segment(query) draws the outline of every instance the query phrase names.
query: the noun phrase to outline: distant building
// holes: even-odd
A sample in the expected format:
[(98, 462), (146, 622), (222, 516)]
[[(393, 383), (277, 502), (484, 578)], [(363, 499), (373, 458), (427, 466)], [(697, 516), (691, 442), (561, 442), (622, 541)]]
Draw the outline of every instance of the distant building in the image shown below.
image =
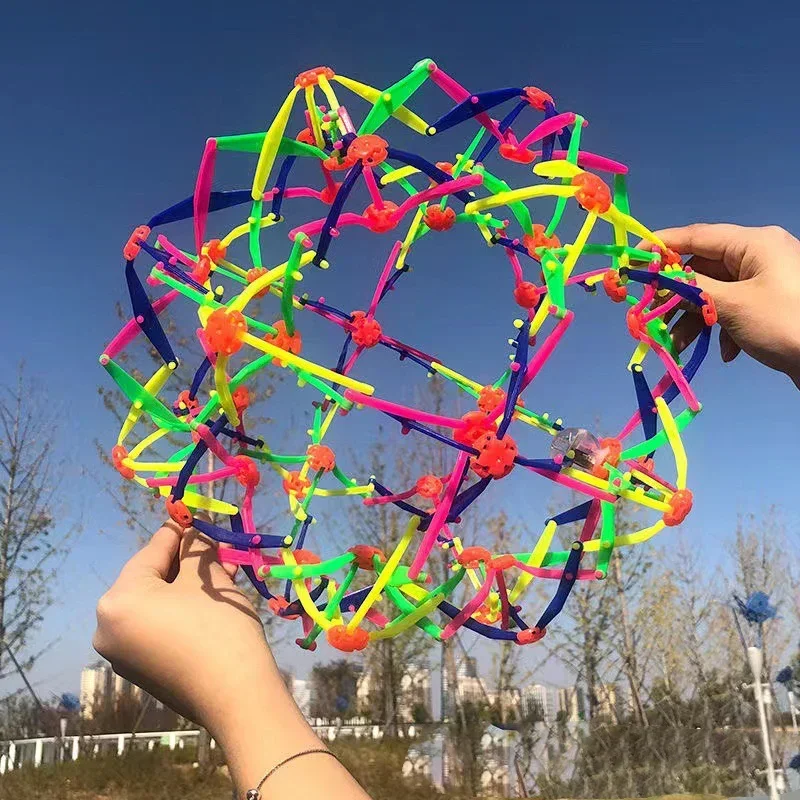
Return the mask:
[(401, 707), (399, 711), (400, 720), (404, 722), (414, 721), (415, 713), (419, 713), (428, 720), (433, 720), (432, 690), (431, 675), (430, 669), (426, 667), (418, 667), (411, 665), (401, 679)]
[[(139, 687), (114, 673), (111, 667), (107, 662), (100, 660), (82, 669), (81, 673), (80, 692), (81, 716), (86, 719), (92, 719), (102, 710), (118, 706), (126, 701), (142, 704), (148, 695)], [(154, 711), (163, 711), (163, 704), (153, 699), (152, 704)]]
[(541, 684), (533, 684), (522, 688), (521, 699), (522, 712), (524, 716), (537, 718), (549, 724), (555, 720), (557, 709), (554, 700), (554, 689)]
[[(415, 721), (415, 716), (420, 714), (429, 720), (433, 719), (432, 709), (431, 674), (429, 668), (409, 665), (401, 679), (400, 690), (397, 697), (396, 722), (410, 723)], [(376, 703), (376, 697), (380, 696), (381, 671), (367, 669), (359, 681), (357, 689), (358, 708), (367, 716), (374, 719), (382, 717), (383, 709), (373, 707)]]
[(456, 692), (460, 701), (465, 702), (481, 702), (487, 700), (487, 691), (478, 673), (477, 662), (473, 657), (465, 656), (459, 665), (457, 671), (457, 681)]
[(309, 680), (295, 679), (293, 678), (290, 686), (290, 690), (296, 704), (305, 718), (310, 719), (311, 697), (311, 686)]
[(114, 687), (114, 674), (109, 664), (101, 660), (84, 668), (81, 673), (80, 692), (81, 716), (90, 720), (99, 709), (105, 706), (113, 695)]
[(584, 694), (582, 688), (578, 686), (559, 688), (557, 692), (557, 712), (566, 722), (575, 722), (586, 719), (586, 710)]

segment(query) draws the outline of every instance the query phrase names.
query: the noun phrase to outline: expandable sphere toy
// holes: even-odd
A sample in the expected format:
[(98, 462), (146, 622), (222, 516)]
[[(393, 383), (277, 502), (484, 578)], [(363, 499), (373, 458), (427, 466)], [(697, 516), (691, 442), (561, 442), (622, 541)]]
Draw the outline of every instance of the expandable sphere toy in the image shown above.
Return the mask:
[[(321, 632), (339, 650), (352, 651), (415, 626), (444, 641), (463, 627), (492, 639), (527, 644), (540, 640), (577, 582), (604, 579), (615, 547), (635, 545), (684, 520), (693, 505), (681, 432), (701, 409), (690, 383), (706, 355), (716, 312), (688, 266), (630, 214), (624, 164), (581, 148), (585, 120), (574, 112), (559, 112), (550, 94), (528, 85), (472, 94), (430, 60), (423, 60), (404, 78), (382, 91), (320, 67), (301, 73), (266, 132), (210, 138), (205, 145), (193, 194), (135, 228), (123, 250), (133, 316), (105, 348), (99, 360), (132, 404), (111, 456), (121, 476), (163, 495), (169, 517), (229, 546), (218, 550), (221, 560), (240, 565), (276, 615), (302, 624), (301, 646), (312, 650)], [(480, 238), (511, 265), (508, 289), (518, 307), (510, 366), (478, 381), (390, 334), (379, 311), (408, 270), (408, 253), (423, 236), (455, 236), (457, 232)], [(569, 293), (600, 288), (609, 301), (622, 307), (635, 350), (629, 363), (637, 408), (617, 436), (602, 437), (528, 408), (522, 400), (573, 321)], [(514, 470), (530, 472), (584, 495), (585, 501), (546, 520), (539, 538), (519, 553), (491, 553), (481, 541), (460, 541), (458, 524), (485, 490)], [(379, 476), (353, 476), (324, 440), (334, 422), (342, 425), (351, 413), (380, 413), (414, 436), (433, 438), (450, 450), (447, 474), (423, 474), (410, 486), (388, 487)], [(313, 500), (358, 495), (366, 505), (393, 503), (409, 515), (406, 531), (389, 552), (364, 541), (329, 559), (316, 555), (311, 527)], [(276, 454), (247, 422), (252, 377), (270, 364), (293, 373), (307, 398), (309, 441), (304, 452)], [(445, 416), (395, 402), (359, 378), (359, 357), (373, 347), (400, 357), (401, 369), (421, 368), (454, 383), (475, 405), (463, 416)], [(296, 283), (312, 270), (332, 268), (346, 251), (352, 225), (386, 238), (388, 256), (383, 264), (363, 269), (377, 279), (371, 303), (365, 309), (341, 309), (296, 290)], [(463, 151), (446, 164), (394, 147), (389, 136), (390, 119), (429, 139), (453, 127), (476, 129)], [(175, 385), (179, 357), (165, 321), (173, 304), (194, 307), (199, 324), (195, 334), (204, 354), (189, 385)], [(276, 473), (290, 512), (285, 530), (258, 531), (253, 520), (255, 489), (270, 472)], [(684, 363), (671, 342), (668, 322), (680, 303), (696, 305), (708, 324)], [(256, 164), (250, 189), (221, 190), (213, 186), (216, 159), (230, 151), (252, 154)], [(326, 366), (311, 359), (314, 347), (300, 333), (307, 314), (322, 316), (343, 341), (338, 362)], [(122, 368), (120, 355), (144, 337), (164, 362), (144, 383)], [(441, 89), (453, 106), (432, 125), (413, 112), (408, 102), (426, 81)], [(654, 513), (655, 520), (637, 533), (616, 534), (615, 506), (629, 501)], [(555, 581), (552, 600), (532, 624), (519, 601), (534, 579)], [(531, 426), (551, 438), (538, 453), (521, 453), (513, 434), (519, 426)], [(574, 242), (562, 241), (559, 229), (566, 206), (574, 203), (586, 214)], [(230, 230), (209, 232), (214, 212), (245, 205), (249, 215)], [(443, 548), (451, 557), (452, 571), (436, 586), (424, 569), (434, 551)], [(346, 90), (369, 102), (369, 112), (357, 125), (336, 92)], [(514, 189), (490, 171), (490, 162), (519, 164), (522, 185)], [(581, 533), (565, 551), (553, 543), (558, 526), (583, 520)], [(194, 243), (178, 243), (161, 230), (187, 218), (193, 221)], [(318, 163), (319, 181), (312, 187), (291, 182), (301, 161)], [(320, 206), (314, 219), (289, 222), (296, 198), (309, 198)], [(535, 222), (525, 201), (553, 197), (552, 216)], [(656, 472), (656, 456), (665, 450), (676, 467), (674, 485)], [(249, 262), (236, 264), (227, 250), (240, 237), (248, 242)], [(231, 478), (239, 496), (226, 498), (205, 491)], [(295, 105), (304, 106), (305, 125), (299, 132), (288, 127)], [(265, 236), (274, 254), (285, 240), (285, 261), (261, 257)], [(664, 371), (655, 383), (648, 382), (643, 366), (646, 358)], [(264, 320), (252, 315), (255, 298), (274, 308)], [(587, 255), (601, 258), (602, 267), (581, 271), (578, 263)], [(588, 243), (593, 230), (608, 230), (608, 243)], [(355, 188), (370, 196), (366, 208), (355, 205)], [(178, 442), (170, 456), (153, 457), (168, 442)], [(213, 513), (214, 523), (195, 516), (197, 509)], [(628, 441), (641, 426), (639, 443)], [(149, 268), (145, 283), (136, 270)]]

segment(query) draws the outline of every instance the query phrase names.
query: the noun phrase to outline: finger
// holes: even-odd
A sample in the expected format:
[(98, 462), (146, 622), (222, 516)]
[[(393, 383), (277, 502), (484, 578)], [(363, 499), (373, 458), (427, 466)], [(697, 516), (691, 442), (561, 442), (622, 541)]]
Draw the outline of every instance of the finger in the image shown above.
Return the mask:
[(720, 354), (723, 362), (728, 363), (734, 359), (741, 352), (741, 348), (736, 343), (728, 331), (723, 328), (720, 332), (719, 342), (720, 346)]
[(735, 282), (718, 280), (698, 273), (696, 279), (699, 288), (710, 296), (714, 302), (720, 324), (725, 327), (736, 321), (743, 301), (746, 302), (746, 295), (749, 289), (750, 281)]
[(682, 353), (698, 336), (705, 325), (703, 318), (698, 314), (689, 312), (685, 312), (675, 324), (670, 331), (672, 340), (678, 353)]
[(697, 223), (689, 226), (661, 230), (656, 232), (657, 236), (663, 240), (667, 247), (681, 254), (692, 254), (711, 261), (720, 262), (727, 270), (731, 278), (737, 279), (746, 250), (752, 234), (752, 230), (741, 226), (729, 224), (717, 224)]
[[(229, 562), (220, 561), (220, 564), (227, 575), (233, 580), (235, 579), (238, 568), (237, 564)], [(221, 543), (218, 545), (218, 549), (230, 548), (233, 546), (226, 543)]]
[(182, 535), (181, 529), (172, 521), (168, 521), (157, 531), (146, 545), (127, 562), (120, 575), (120, 580), (137, 579), (147, 577), (166, 580), (179, 551)]
[(696, 274), (700, 274), (721, 281), (731, 281), (735, 279), (723, 262), (696, 255), (690, 258), (686, 263)]

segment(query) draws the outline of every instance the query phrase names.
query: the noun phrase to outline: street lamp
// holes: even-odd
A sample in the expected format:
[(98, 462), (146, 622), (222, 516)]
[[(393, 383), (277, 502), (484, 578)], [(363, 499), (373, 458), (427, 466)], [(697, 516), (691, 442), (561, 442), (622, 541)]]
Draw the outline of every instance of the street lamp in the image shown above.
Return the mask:
[[(745, 602), (734, 594), (734, 614), (742, 641), (746, 649), (747, 660), (753, 676), (752, 686), (758, 711), (763, 750), (766, 763), (770, 800), (778, 800), (778, 791), (767, 718), (766, 707), (767, 700), (762, 682), (763, 662), (763, 624), (777, 615), (776, 608), (770, 605), (768, 595), (763, 592), (753, 592)], [(737, 612), (753, 631), (756, 644), (747, 645), (743, 631), (738, 621)], [(766, 692), (770, 691), (768, 686)]]

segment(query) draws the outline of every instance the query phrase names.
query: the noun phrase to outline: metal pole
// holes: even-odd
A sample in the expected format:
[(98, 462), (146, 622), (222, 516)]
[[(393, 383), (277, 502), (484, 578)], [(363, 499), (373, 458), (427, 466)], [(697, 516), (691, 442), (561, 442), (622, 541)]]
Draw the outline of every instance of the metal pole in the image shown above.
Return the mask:
[(770, 800), (778, 800), (778, 794), (766, 715), (761, 678), (763, 663), (763, 656), (760, 647), (747, 647), (747, 654), (754, 680), (753, 687), (756, 702), (758, 709), (764, 755), (767, 763), (767, 772)]
[(798, 734), (797, 714), (797, 710), (795, 705), (795, 701), (794, 692), (791, 690), (787, 690), (788, 697), (791, 716), (792, 718), (792, 725), (793, 733)]

